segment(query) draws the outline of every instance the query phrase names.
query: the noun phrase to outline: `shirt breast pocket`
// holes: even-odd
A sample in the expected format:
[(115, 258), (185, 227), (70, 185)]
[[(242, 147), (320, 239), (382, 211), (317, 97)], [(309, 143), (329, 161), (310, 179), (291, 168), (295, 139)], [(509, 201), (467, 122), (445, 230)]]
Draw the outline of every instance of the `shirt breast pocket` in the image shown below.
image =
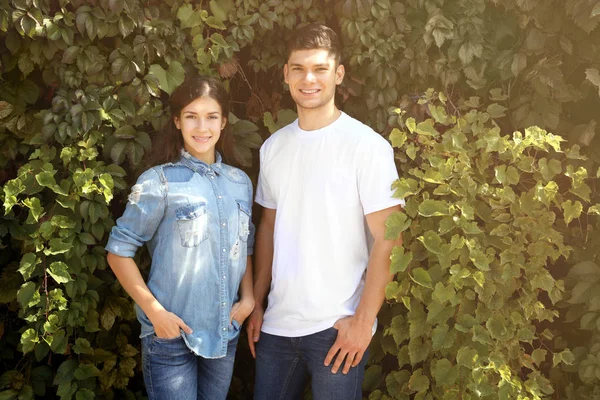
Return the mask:
[(248, 203), (242, 200), (236, 200), (238, 207), (238, 217), (239, 225), (238, 230), (240, 239), (244, 242), (248, 241), (251, 211), (250, 207)]
[(182, 246), (187, 247), (194, 247), (198, 245), (208, 238), (208, 215), (205, 203), (198, 203), (182, 207), (176, 210), (176, 214), (177, 224), (181, 239)]

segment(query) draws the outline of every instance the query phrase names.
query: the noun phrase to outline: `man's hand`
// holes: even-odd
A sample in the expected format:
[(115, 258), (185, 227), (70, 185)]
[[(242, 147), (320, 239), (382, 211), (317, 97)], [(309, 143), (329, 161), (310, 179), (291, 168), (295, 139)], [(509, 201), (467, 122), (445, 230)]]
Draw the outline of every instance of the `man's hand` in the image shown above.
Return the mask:
[(253, 297), (248, 299), (242, 299), (233, 305), (232, 309), (230, 313), (230, 323), (235, 319), (239, 324), (241, 326), (249, 315), (250, 315), (254, 308), (254, 301)]
[(324, 361), (324, 366), (329, 366), (335, 356), (335, 361), (331, 371), (336, 374), (345, 358), (346, 360), (342, 373), (347, 374), (351, 367), (357, 366), (360, 362), (372, 338), (372, 324), (367, 324), (361, 323), (353, 316), (340, 319), (333, 326), (339, 331), (335, 342), (329, 351)]
[(153, 325), (156, 336), (160, 338), (169, 339), (179, 337), (181, 334), (180, 330), (182, 330), (189, 335), (193, 332), (191, 328), (185, 324), (183, 320), (175, 314), (164, 309), (160, 309), (148, 317)]
[(262, 305), (256, 305), (253, 311), (250, 315), (248, 319), (247, 328), (247, 332), (248, 342), (251, 353), (254, 358), (256, 357), (255, 343), (259, 341), (261, 329), (263, 321), (264, 311)]

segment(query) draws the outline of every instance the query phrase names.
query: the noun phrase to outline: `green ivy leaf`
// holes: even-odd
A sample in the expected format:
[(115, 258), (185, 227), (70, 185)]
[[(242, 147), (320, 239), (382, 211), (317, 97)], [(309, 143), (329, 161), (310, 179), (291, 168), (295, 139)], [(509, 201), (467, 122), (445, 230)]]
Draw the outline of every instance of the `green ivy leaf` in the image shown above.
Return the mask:
[(94, 351), (89, 342), (89, 341), (83, 338), (76, 338), (75, 343), (72, 348), (75, 353), (78, 354), (92, 354), (95, 352)]
[(411, 278), (414, 282), (424, 287), (431, 289), (433, 289), (432, 282), (432, 280), (428, 272), (422, 268), (417, 268), (412, 271)]
[(423, 201), (419, 206), (418, 209), (419, 214), (426, 217), (439, 216), (447, 215), (451, 215), (449, 205), (444, 201), (440, 201), (428, 199)]
[(427, 230), (423, 236), (418, 237), (418, 240), (422, 242), (427, 249), (428, 250), (435, 254), (442, 254), (442, 248), (441, 250), (442, 241), (441, 237), (435, 232), (431, 230)]
[(161, 89), (170, 95), (177, 87), (183, 83), (185, 76), (185, 71), (181, 64), (177, 61), (172, 61), (166, 71), (158, 64), (154, 64), (150, 66), (149, 70), (152, 75), (156, 76), (159, 82)]
[(17, 293), (17, 300), (21, 305), (24, 308), (30, 307), (35, 305), (39, 303), (40, 299), (40, 295), (37, 288), (35, 283), (30, 281), (31, 282), (25, 282), (20, 288)]
[(410, 226), (411, 220), (404, 213), (400, 211), (396, 211), (389, 215), (385, 222), (386, 227), (385, 236), (384, 236), (386, 240), (392, 240), (398, 238), (400, 234), (404, 231)]
[(583, 208), (582, 204), (578, 201), (572, 202), (571, 200), (567, 200), (561, 204), (563, 209), (565, 222), (567, 225), (574, 219), (579, 218), (582, 212)]
[[(24, 280), (28, 280), (34, 272), (35, 268), (41, 261), (37, 259), (36, 254), (32, 253), (25, 253), (21, 259), (20, 266), (18, 270), (22, 275)], [(31, 283), (33, 282), (28, 282)]]
[(433, 362), (431, 372), (437, 386), (444, 386), (446, 387), (454, 385), (459, 376), (459, 372), (457, 368), (455, 368), (449, 360), (445, 358)]
[(428, 377), (424, 375), (421, 368), (415, 370), (411, 376), (408, 385), (410, 389), (417, 392), (421, 392), (426, 390), (430, 387), (430, 382)]
[(50, 276), (58, 283), (66, 283), (72, 280), (72, 279), (68, 271), (68, 266), (63, 262), (53, 262), (49, 267), (47, 271)]
[(400, 272), (404, 272), (409, 264), (413, 260), (413, 255), (411, 251), (405, 254), (405, 249), (400, 246), (395, 246), (392, 251), (390, 258), (391, 258), (391, 263), (390, 268), (392, 275)]
[(36, 344), (39, 343), (39, 337), (34, 329), (30, 328), (24, 331), (21, 337), (20, 342), (22, 346), (23, 353), (27, 353), (33, 350)]
[(74, 373), (74, 377), (78, 380), (83, 380), (96, 376), (100, 376), (100, 371), (95, 365), (91, 364), (80, 364), (78, 368), (76, 369)]

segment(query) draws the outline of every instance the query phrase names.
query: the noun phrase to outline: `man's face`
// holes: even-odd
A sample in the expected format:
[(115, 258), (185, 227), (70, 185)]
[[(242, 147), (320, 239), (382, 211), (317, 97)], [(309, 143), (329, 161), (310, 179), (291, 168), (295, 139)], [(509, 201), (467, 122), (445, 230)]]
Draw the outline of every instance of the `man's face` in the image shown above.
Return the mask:
[(293, 51), (290, 56), (287, 63), (284, 67), (284, 76), (285, 82), (289, 85), (291, 96), (299, 108), (310, 109), (318, 109), (334, 103), (334, 97), (336, 86), (342, 82), (344, 74), (344, 68), (341, 64), (336, 67), (334, 58), (330, 56), (327, 50), (321, 49), (310, 49)]

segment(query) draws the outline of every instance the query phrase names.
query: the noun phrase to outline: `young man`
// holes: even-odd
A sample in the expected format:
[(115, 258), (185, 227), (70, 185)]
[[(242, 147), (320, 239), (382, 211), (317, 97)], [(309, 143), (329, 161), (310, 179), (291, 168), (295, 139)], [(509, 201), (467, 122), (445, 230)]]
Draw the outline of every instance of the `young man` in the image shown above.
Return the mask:
[[(298, 119), (271, 136), (260, 149), (261, 168), (255, 201), (264, 207), (257, 235), (255, 285), (256, 306), (248, 321), (249, 346), (256, 359), (255, 400), (295, 399), (302, 394), (306, 381), (310, 377), (314, 400), (360, 399), (367, 350), (376, 326), (376, 316), (383, 302), (385, 285), (390, 281), (389, 256), (395, 242), (384, 240), (385, 219), (400, 208), (401, 200), (392, 198), (391, 184), (398, 176), (395, 168), (392, 148), (379, 134), (336, 108), (334, 100), (336, 88), (344, 78), (344, 66), (340, 64), (341, 49), (337, 36), (331, 29), (321, 25), (311, 24), (297, 31), (288, 46), (288, 60), (284, 68), (284, 77), (298, 110)], [(367, 231), (373, 236), (373, 245), (369, 254)], [(268, 293), (268, 308), (263, 309)]]

